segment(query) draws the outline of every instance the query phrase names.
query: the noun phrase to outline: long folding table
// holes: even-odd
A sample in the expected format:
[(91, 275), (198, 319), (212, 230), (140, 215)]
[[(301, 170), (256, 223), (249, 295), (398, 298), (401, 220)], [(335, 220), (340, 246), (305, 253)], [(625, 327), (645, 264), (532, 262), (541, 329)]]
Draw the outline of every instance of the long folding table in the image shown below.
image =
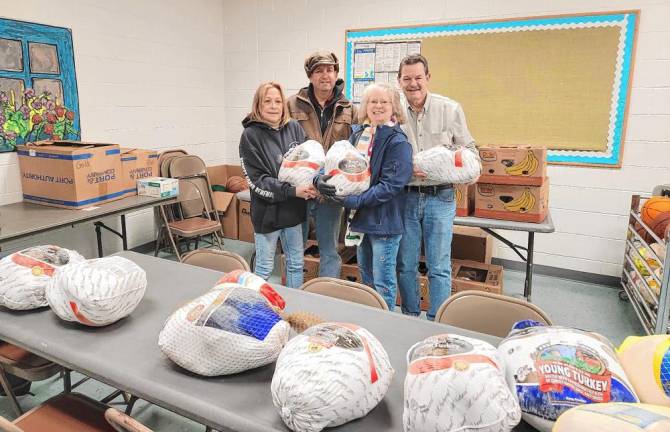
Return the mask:
[[(96, 232), (98, 256), (103, 256), (102, 239), (102, 228), (107, 230), (122, 239), (123, 250), (127, 250), (126, 213), (170, 203), (176, 200), (172, 198), (160, 198), (145, 196), (131, 196), (114, 201), (82, 209), (66, 209), (25, 202), (19, 202), (0, 206), (0, 247), (4, 243), (64, 227), (90, 222), (94, 222)], [(100, 219), (120, 214), (121, 224), (121, 233), (105, 225)]]
[[(255, 432), (288, 431), (273, 407), (270, 389), (274, 366), (270, 365), (230, 376), (207, 378), (192, 374), (175, 365), (162, 354), (157, 345), (158, 335), (167, 317), (182, 304), (208, 291), (221, 274), (214, 271), (131, 252), (122, 252), (117, 255), (133, 260), (147, 272), (148, 284), (146, 296), (132, 315), (108, 327), (92, 328), (62, 321), (48, 309), (20, 313), (0, 309), (0, 338), (29, 350), (55, 362), (217, 430)], [(396, 373), (384, 400), (364, 418), (338, 427), (337, 431), (402, 431), (403, 384), (406, 373), (406, 352), (412, 345), (428, 336), (449, 332), (476, 337), (498, 344), (498, 338), (323, 296), (278, 286), (277, 291), (286, 299), (288, 312), (301, 310), (315, 313), (327, 320), (355, 323), (369, 330), (381, 341), (388, 353)]]

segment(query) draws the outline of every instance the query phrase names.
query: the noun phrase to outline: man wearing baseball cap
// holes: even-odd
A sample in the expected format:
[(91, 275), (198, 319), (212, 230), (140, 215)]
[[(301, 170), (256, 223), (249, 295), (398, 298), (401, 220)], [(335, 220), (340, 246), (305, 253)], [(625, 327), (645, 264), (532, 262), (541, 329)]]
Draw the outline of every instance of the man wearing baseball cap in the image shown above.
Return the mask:
[[(322, 144), (326, 153), (334, 142), (348, 139), (352, 132), (351, 125), (355, 118), (355, 106), (343, 96), (344, 80), (338, 79), (339, 63), (335, 53), (318, 51), (309, 55), (304, 62), (304, 68), (310, 84), (291, 97), (287, 101), (291, 117), (299, 122), (303, 128), (308, 139), (315, 140)], [(337, 247), (343, 208), (331, 202), (314, 200), (308, 207), (308, 219), (303, 226), (304, 239), (306, 240), (308, 231), (310, 214), (314, 217), (320, 257), (319, 276), (340, 278), (341, 260), (337, 251)], [(322, 189), (329, 186), (322, 181), (318, 181), (317, 188)]]

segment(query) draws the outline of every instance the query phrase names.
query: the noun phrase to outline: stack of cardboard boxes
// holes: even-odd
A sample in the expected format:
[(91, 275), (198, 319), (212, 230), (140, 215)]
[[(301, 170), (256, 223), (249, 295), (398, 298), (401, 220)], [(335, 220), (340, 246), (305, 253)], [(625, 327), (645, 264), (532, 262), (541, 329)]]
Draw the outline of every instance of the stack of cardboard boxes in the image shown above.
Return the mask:
[(109, 144), (62, 140), (60, 141), (43, 141), (17, 146), (24, 201), (33, 202), (46, 205), (74, 209), (85, 208), (137, 194), (137, 180), (157, 175), (157, 155), (155, 151), (135, 149), (121, 149), (118, 144)]
[(517, 147), (479, 147), (482, 164), (482, 173), (476, 186), (474, 216), (478, 217), (537, 223), (541, 222), (545, 219), (548, 212), (549, 181), (546, 175), (546, 165), (547, 150), (543, 148)]

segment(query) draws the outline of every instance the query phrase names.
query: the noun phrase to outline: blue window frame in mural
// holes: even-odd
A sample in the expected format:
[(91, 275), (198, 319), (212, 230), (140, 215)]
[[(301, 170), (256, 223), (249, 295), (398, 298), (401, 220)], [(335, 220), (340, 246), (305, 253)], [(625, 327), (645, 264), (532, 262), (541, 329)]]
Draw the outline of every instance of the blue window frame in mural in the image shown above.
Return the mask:
[(71, 30), (63, 28), (0, 18), (0, 152), (13, 151), (18, 144), (44, 139), (80, 139), (79, 106)]

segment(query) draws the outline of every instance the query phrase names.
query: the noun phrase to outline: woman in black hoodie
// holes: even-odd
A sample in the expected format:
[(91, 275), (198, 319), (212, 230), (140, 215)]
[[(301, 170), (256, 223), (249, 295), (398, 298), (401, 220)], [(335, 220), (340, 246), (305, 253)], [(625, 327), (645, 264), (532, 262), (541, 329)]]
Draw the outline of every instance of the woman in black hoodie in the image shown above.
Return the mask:
[(273, 270), (277, 242), (280, 238), (286, 257), (286, 283), (288, 287), (298, 288), (303, 283), (303, 242), (301, 224), (306, 220), (306, 200), (313, 198), (318, 194), (313, 186), (294, 186), (278, 180), (278, 174), (284, 155), (293, 147), (305, 141), (304, 131), (297, 121), (290, 120), (283, 89), (280, 84), (272, 82), (260, 84), (254, 96), (251, 113), (243, 120), (244, 131), (241, 137), (239, 148), (242, 168), (251, 191), (251, 217), (255, 235), (256, 260), (255, 273), (267, 280)]

